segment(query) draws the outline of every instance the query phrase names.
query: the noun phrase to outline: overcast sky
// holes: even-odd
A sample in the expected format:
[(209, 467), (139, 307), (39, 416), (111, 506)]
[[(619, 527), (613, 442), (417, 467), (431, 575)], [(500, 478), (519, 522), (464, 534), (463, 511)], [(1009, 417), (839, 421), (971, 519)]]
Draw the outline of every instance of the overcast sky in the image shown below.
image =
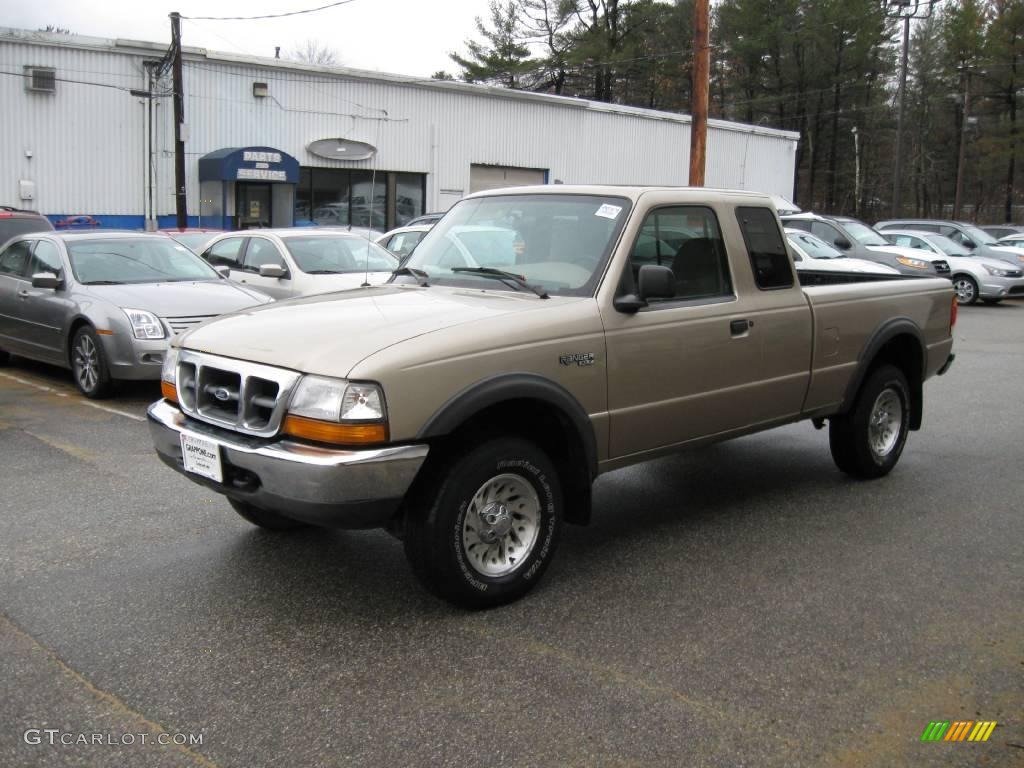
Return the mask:
[[(464, 49), (464, 40), (475, 35), (475, 16), (487, 16), (487, 0), (441, 0), (435, 3), (418, 0), (353, 0), (348, 4), (304, 15), (280, 19), (243, 21), (183, 21), (182, 32), (184, 45), (273, 57), (275, 45), (285, 51), (310, 37), (335, 50), (343, 66), (422, 76), (444, 69), (456, 74), (458, 68), (448, 59), (447, 52)], [(180, 0), (168, 3), (157, 0), (91, 0), (33, 0), (29, 2), (5, 2), (1, 26), (35, 29), (50, 24), (70, 29), (73, 33), (101, 37), (170, 42), (169, 12), (177, 10), (184, 16), (250, 16), (299, 10), (327, 4), (331, 0)]]

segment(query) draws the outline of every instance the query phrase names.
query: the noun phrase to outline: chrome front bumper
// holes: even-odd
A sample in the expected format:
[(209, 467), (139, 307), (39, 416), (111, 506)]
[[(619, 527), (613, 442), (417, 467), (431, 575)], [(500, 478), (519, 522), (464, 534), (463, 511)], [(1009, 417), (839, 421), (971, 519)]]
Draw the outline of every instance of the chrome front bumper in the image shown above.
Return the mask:
[[(271, 441), (250, 437), (209, 425), (186, 416), (172, 403), (162, 399), (148, 408), (148, 422), (158, 455), (166, 464), (191, 480), (226, 496), (312, 524), (340, 528), (369, 528), (383, 526), (391, 519), (427, 456), (429, 446), (422, 444), (352, 450), (324, 448), (288, 440)], [(214, 441), (219, 447), (225, 482), (218, 483), (185, 471), (182, 462), (180, 437), (183, 433)]]

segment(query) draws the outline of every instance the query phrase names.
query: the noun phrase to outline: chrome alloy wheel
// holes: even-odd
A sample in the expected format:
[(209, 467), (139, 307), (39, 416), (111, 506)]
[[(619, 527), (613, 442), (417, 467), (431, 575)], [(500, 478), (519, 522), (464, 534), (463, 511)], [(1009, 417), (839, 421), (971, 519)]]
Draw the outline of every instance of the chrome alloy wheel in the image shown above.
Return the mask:
[(958, 277), (953, 283), (958, 303), (963, 304), (969, 304), (976, 300), (976, 288), (974, 283), (969, 279), (965, 277)]
[(73, 358), (75, 375), (80, 386), (85, 391), (92, 391), (99, 382), (99, 360), (98, 351), (92, 338), (86, 334), (81, 334), (75, 346)]
[(903, 406), (899, 394), (891, 387), (883, 390), (876, 399), (872, 407), (869, 419), (869, 446), (872, 453), (879, 460), (883, 459), (890, 454), (899, 440), (902, 427), (903, 413)]
[(474, 495), (466, 511), (463, 526), (462, 542), (465, 555), (473, 569), (484, 576), (500, 577), (510, 574), (519, 568), (533, 550), (540, 530), (540, 500), (533, 486), (522, 476), (514, 474), (500, 474), (485, 482)]

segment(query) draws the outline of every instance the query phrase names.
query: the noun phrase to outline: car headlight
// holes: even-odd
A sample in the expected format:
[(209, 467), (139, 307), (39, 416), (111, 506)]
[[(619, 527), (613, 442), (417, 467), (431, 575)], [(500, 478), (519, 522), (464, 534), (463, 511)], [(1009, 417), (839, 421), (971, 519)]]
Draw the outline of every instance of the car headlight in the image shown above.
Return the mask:
[(162, 395), (167, 399), (176, 402), (178, 401), (176, 385), (176, 371), (179, 353), (177, 348), (172, 347), (167, 350), (164, 358), (161, 373), (161, 389)]
[(383, 393), (379, 385), (308, 375), (301, 378), (291, 397), (282, 429), (286, 434), (316, 441), (343, 444), (382, 443), (388, 440), (388, 427)]
[(995, 276), (1006, 277), (1010, 275), (1010, 270), (994, 267), (982, 263), (982, 267), (991, 275)]
[(123, 309), (131, 324), (135, 338), (143, 340), (162, 339), (166, 337), (166, 333), (164, 328), (159, 319), (152, 313), (144, 310), (132, 309)]
[(930, 263), (924, 260), (901, 256), (897, 256), (896, 260), (901, 264), (908, 267), (916, 269), (927, 269), (931, 266)]

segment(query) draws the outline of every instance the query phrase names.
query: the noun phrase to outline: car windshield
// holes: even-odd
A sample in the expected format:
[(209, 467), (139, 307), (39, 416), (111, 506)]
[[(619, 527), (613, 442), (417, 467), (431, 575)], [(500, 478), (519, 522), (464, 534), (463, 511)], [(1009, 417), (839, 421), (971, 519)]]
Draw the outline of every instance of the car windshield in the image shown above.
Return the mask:
[(997, 243), (998, 241), (989, 234), (977, 227), (969, 225), (963, 226), (963, 230), (975, 243), (988, 245)]
[(148, 238), (99, 240), (93, 239), (67, 242), (72, 270), (77, 280), (83, 284), (108, 284), (172, 282), (221, 279), (217, 272), (183, 245), (168, 238), (153, 236)]
[[(419, 272), (433, 284), (478, 286), (486, 280), (488, 289), (507, 290), (529, 290), (513, 281), (503, 282), (470, 270), (480, 268), (510, 272), (552, 295), (573, 296), (592, 295), (614, 243), (627, 217), (630, 201), (619, 197), (573, 194), (511, 194), (462, 200), (424, 237), (405, 265)], [(399, 276), (396, 280), (402, 282), (414, 280), (409, 276)]]
[(843, 221), (842, 225), (849, 235), (862, 245), (869, 246), (884, 246), (889, 244), (880, 234), (873, 229), (860, 222), (852, 221)]
[(934, 234), (936, 235), (928, 235), (925, 239), (937, 247), (945, 254), (949, 256), (971, 256), (970, 250), (943, 235)]
[(842, 258), (843, 254), (814, 235), (807, 233), (792, 234), (792, 233), (787, 236), (793, 242), (810, 257), (816, 259), (823, 259)]
[(349, 236), (298, 236), (282, 238), (296, 265), (303, 272), (313, 274), (340, 274), (370, 272), (390, 272), (397, 268), (398, 262), (397, 258), (381, 247), (362, 238)]

